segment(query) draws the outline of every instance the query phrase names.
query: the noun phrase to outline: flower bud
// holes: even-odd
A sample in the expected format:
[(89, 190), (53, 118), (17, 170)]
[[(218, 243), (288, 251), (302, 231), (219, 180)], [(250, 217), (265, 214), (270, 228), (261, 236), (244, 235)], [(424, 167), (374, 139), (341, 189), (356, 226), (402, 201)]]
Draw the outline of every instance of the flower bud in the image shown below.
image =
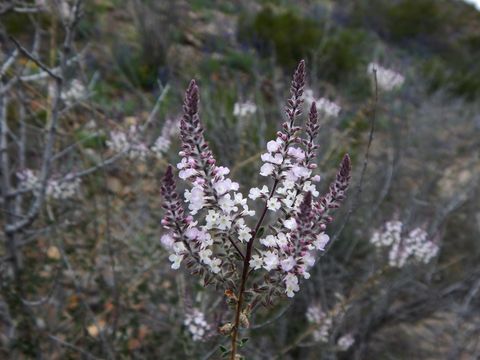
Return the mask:
[(249, 328), (250, 326), (249, 320), (245, 312), (241, 312), (239, 320), (240, 320), (240, 325), (244, 328)]
[(230, 335), (234, 327), (233, 324), (229, 323), (227, 323), (218, 328), (219, 333), (223, 335)]

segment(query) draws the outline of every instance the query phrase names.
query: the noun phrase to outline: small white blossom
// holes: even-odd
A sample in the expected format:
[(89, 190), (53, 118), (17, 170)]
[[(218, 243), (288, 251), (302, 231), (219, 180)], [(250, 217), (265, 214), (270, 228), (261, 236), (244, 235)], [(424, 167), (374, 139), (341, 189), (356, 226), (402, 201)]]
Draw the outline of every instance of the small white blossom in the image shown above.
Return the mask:
[(268, 247), (275, 247), (277, 244), (276, 237), (272, 235), (269, 235), (264, 238), (260, 239), (260, 243), (265, 246)]
[(213, 258), (210, 262), (211, 271), (216, 274), (217, 274), (221, 271), (221, 267), (220, 266), (222, 262), (219, 258)]
[(66, 90), (62, 91), (61, 97), (64, 102), (69, 106), (73, 104), (78, 101), (86, 98), (88, 93), (87, 88), (83, 85), (81, 81), (77, 79), (74, 79), (70, 84), (70, 85)]
[(281, 267), (284, 272), (288, 272), (294, 268), (296, 264), (296, 260), (291, 256), (281, 261)]
[(402, 267), (406, 265), (409, 260), (426, 263), (430, 262), (432, 258), (438, 254), (439, 250), (438, 245), (428, 239), (428, 234), (420, 228), (416, 228), (409, 232), (407, 236), (402, 236), (403, 224), (399, 221), (390, 221), (385, 224), (383, 231), (374, 231), (370, 241), (373, 245), (379, 248), (389, 248), (388, 258), (390, 267)]
[(405, 81), (405, 77), (402, 75), (392, 70), (383, 67), (376, 63), (370, 63), (368, 66), (368, 74), (372, 74), (376, 69), (376, 74), (378, 86), (382, 89), (386, 91), (391, 91), (402, 86)]
[(290, 230), (292, 230), (296, 229), (297, 225), (296, 220), (294, 218), (290, 218), (284, 221), (284, 227)]
[(286, 290), (285, 291), (288, 297), (292, 297), (296, 294), (294, 293), (299, 291), (298, 278), (294, 274), (288, 273), (290, 274), (287, 274), (284, 280), (285, 282), (285, 286)]
[(260, 171), (260, 175), (264, 176), (268, 176), (272, 174), (275, 168), (272, 164), (268, 163), (264, 163), (266, 164), (263, 164)]
[(273, 197), (267, 201), (267, 207), (269, 210), (276, 211), (281, 208), (281, 203), (277, 198)]
[(263, 253), (264, 268), (268, 271), (269, 271), (277, 267), (279, 263), (278, 253), (271, 251), (267, 251)]
[(250, 240), (252, 236), (251, 233), (251, 229), (248, 227), (245, 226), (241, 228), (240, 229), (238, 233), (238, 237), (241, 242), (246, 242)]
[(191, 312), (187, 313), (186, 318), (185, 316), (184, 324), (187, 328), (194, 341), (201, 341), (206, 340), (207, 331), (208, 333), (211, 329), (211, 326), (206, 322), (204, 313), (194, 308)]
[(256, 105), (252, 102), (251, 101), (247, 101), (247, 102), (240, 103), (238, 102), (234, 104), (234, 106), (233, 115), (237, 117), (244, 117), (255, 114), (257, 110), (257, 109)]
[(279, 151), (283, 143), (283, 142), (281, 139), (277, 138), (276, 140), (272, 140), (267, 143), (267, 151), (271, 153)]
[(190, 204), (189, 205), (188, 207), (191, 212), (192, 215), (194, 215), (200, 210), (204, 207), (205, 202), (203, 190), (198, 187), (194, 187), (190, 190), (192, 191), (186, 190), (185, 191), (184, 196), (186, 201)]
[(320, 99), (316, 101), (317, 109), (322, 112), (324, 112), (327, 116), (334, 117), (338, 117), (339, 114), (341, 110), (341, 107), (335, 103), (325, 98), (320, 98)]
[(322, 233), (319, 234), (313, 244), (317, 250), (324, 251), (326, 246), (328, 243), (330, 239), (328, 235), (322, 232)]
[(160, 240), (162, 245), (168, 250), (172, 250), (173, 249), (174, 239), (170, 234), (163, 234)]
[(260, 255), (254, 254), (251, 258), (249, 264), (254, 270), (256, 270), (260, 269), (263, 265), (263, 259)]
[(311, 305), (307, 310), (306, 316), (308, 321), (313, 324), (318, 325), (313, 334), (313, 338), (317, 341), (324, 342), (328, 342), (329, 334), (333, 324), (332, 318), (323, 312), (319, 305)]
[(169, 259), (172, 263), (171, 268), (174, 269), (178, 269), (180, 266), (180, 264), (183, 259), (183, 255), (171, 254), (169, 257)]
[(268, 194), (268, 190), (267, 186), (263, 185), (262, 189), (256, 188), (252, 188), (250, 189), (248, 197), (253, 200), (255, 200), (260, 197), (262, 196), (266, 196)]
[(355, 340), (352, 334), (346, 334), (339, 338), (337, 342), (337, 346), (339, 347), (340, 351), (347, 351), (355, 342)]

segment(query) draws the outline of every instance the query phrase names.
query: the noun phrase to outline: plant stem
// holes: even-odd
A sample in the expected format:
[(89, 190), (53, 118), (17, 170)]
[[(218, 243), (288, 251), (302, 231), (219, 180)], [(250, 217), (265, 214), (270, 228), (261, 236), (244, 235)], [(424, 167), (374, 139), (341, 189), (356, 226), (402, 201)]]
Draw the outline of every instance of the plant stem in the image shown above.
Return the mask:
[(274, 183), (271, 191), (269, 197), (265, 203), (264, 209), (252, 233), (252, 237), (247, 244), (246, 254), (244, 259), (243, 266), (240, 289), (236, 299), (238, 299), (236, 309), (234, 325), (232, 334), (231, 345), (231, 355), (230, 359), (235, 360), (236, 355), (237, 351), (237, 343), (238, 333), (240, 322), (240, 317), (242, 309), (244, 294), (246, 283), (248, 276), (249, 262), (251, 258), (253, 247), (254, 241), (262, 224), (267, 212), (267, 201), (272, 197), (275, 192), (276, 188), (278, 184), (278, 179), (276, 179)]

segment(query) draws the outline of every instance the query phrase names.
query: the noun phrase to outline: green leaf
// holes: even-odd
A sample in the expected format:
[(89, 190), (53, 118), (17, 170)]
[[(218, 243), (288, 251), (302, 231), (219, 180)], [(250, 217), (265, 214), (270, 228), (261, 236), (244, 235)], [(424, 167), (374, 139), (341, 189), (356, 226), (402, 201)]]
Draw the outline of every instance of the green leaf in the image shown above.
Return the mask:
[(262, 237), (265, 231), (265, 227), (260, 227), (260, 229), (259, 229), (257, 234), (256, 235), (257, 239), (258, 238)]
[(244, 338), (240, 340), (239, 343), (239, 347), (243, 347), (248, 341), (250, 339), (246, 338)]

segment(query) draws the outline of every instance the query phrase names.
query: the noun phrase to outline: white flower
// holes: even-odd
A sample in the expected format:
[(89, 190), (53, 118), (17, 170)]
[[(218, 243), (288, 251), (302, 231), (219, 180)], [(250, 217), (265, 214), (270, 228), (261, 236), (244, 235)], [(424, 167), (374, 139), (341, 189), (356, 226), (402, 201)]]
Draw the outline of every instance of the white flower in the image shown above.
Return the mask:
[(322, 232), (322, 233), (319, 234), (313, 244), (317, 250), (324, 251), (326, 246), (328, 243), (330, 239), (328, 235)]
[(337, 342), (337, 345), (341, 351), (345, 351), (347, 350), (354, 344), (355, 340), (352, 334), (346, 334), (339, 338)]
[(319, 192), (317, 190), (315, 185), (310, 181), (306, 181), (304, 184), (303, 189), (304, 192), (309, 192), (311, 193), (313, 197), (317, 197), (319, 194)]
[(305, 154), (303, 150), (299, 148), (295, 147), (289, 147), (288, 151), (288, 155), (292, 156), (293, 157), (299, 162), (303, 161), (305, 158)]
[(299, 165), (294, 165), (291, 170), (291, 171), (296, 178), (306, 178), (310, 176), (311, 174), (311, 170), (303, 166)]
[(267, 207), (269, 210), (276, 211), (279, 209), (280, 209), (281, 205), (280, 201), (277, 198), (273, 197), (267, 201)]
[(307, 320), (311, 323), (318, 325), (317, 329), (314, 331), (313, 336), (316, 341), (324, 342), (328, 342), (329, 336), (330, 331), (333, 324), (332, 318), (323, 312), (319, 305), (310, 305), (308, 309), (306, 314)]
[(284, 280), (285, 280), (285, 286), (286, 290), (285, 291), (288, 297), (293, 297), (295, 292), (299, 291), (298, 278), (294, 274), (288, 273), (290, 274), (287, 274)]
[(285, 220), (283, 224), (286, 229), (292, 230), (296, 229), (297, 225), (296, 220), (294, 218), (290, 218), (286, 220)]
[(377, 247), (390, 247), (388, 255), (389, 265), (393, 267), (402, 267), (407, 264), (407, 261), (412, 260), (419, 262), (427, 263), (439, 253), (439, 246), (428, 239), (428, 234), (420, 228), (416, 228), (409, 232), (408, 236), (402, 237), (403, 224), (399, 221), (390, 221), (385, 224), (383, 231), (375, 231), (370, 239), (370, 243)]
[(262, 257), (256, 254), (254, 254), (251, 258), (249, 264), (254, 270), (256, 270), (260, 269), (263, 265), (263, 261)]
[(197, 174), (197, 172), (195, 169), (189, 168), (188, 168), (181, 170), (179, 173), (179, 178), (185, 180)]
[(222, 230), (226, 230), (230, 228), (232, 222), (229, 216), (223, 215), (219, 217), (218, 224), (218, 229)]
[(320, 98), (317, 102), (316, 100), (316, 105), (318, 110), (324, 112), (327, 116), (336, 117), (338, 116), (340, 111), (341, 111), (341, 107), (335, 103), (325, 98)]
[(210, 229), (216, 226), (217, 222), (219, 218), (219, 213), (213, 210), (209, 210), (207, 215), (205, 218), (206, 223), (205, 227), (206, 229)]
[(222, 195), (229, 191), (233, 190), (236, 191), (239, 189), (239, 184), (235, 182), (232, 182), (232, 180), (227, 178), (227, 179), (216, 182), (213, 186), (216, 191), (218, 195)]
[(367, 70), (368, 74), (372, 74), (376, 69), (376, 74), (378, 86), (382, 89), (386, 91), (390, 91), (395, 89), (401, 87), (405, 81), (405, 77), (402, 75), (392, 70), (383, 67), (376, 63), (370, 63)]
[(265, 185), (261, 188), (263, 189), (256, 188), (252, 188), (250, 189), (248, 197), (253, 200), (255, 200), (261, 196), (264, 196), (268, 194), (268, 189), (266, 185)]
[(268, 271), (269, 271), (277, 267), (279, 263), (279, 259), (277, 254), (275, 252), (271, 251), (265, 251), (267, 252), (263, 252), (263, 254), (264, 268)]
[(205, 340), (205, 335), (212, 327), (206, 322), (204, 313), (197, 309), (193, 309), (190, 313), (187, 314), (184, 321), (184, 325), (186, 326), (192, 337), (193, 341), (200, 341)]
[(216, 274), (218, 274), (221, 270), (221, 266), (220, 268), (221, 263), (222, 263), (220, 259), (216, 258), (212, 258), (210, 262), (211, 271)]
[(263, 164), (260, 170), (260, 175), (263, 176), (268, 176), (272, 174), (275, 168), (272, 164), (268, 163), (264, 163), (266, 164)]
[(263, 161), (267, 163), (271, 163), (279, 165), (282, 164), (283, 160), (283, 156), (282, 155), (278, 153), (273, 156), (269, 153), (265, 153), (261, 155), (262, 162)]
[(64, 100), (67, 105), (73, 105), (76, 101), (81, 100), (87, 97), (87, 88), (83, 85), (81, 81), (77, 79), (74, 79), (71, 83), (69, 88), (65, 90), (61, 93), (61, 97), (63, 101)]
[(216, 166), (214, 170), (215, 175), (220, 177), (224, 177), (224, 176), (229, 174), (230, 173), (230, 169), (227, 167), (220, 166)]
[(275, 139), (277, 140), (272, 140), (267, 143), (267, 151), (271, 153), (279, 151), (283, 143), (283, 141), (279, 138)]
[(210, 257), (212, 256), (212, 251), (209, 249), (203, 249), (205, 250), (200, 250), (199, 253), (200, 260), (207, 265), (211, 263), (211, 261), (212, 261)]
[(265, 246), (268, 247), (275, 247), (277, 243), (277, 241), (276, 237), (272, 235), (269, 235), (265, 237), (267, 238), (260, 239), (260, 243)]
[(164, 234), (161, 238), (160, 240), (162, 244), (166, 249), (171, 250), (173, 247), (174, 241), (175, 243), (174, 238), (170, 235), (172, 234)]
[(175, 242), (173, 245), (173, 251), (177, 254), (179, 254), (187, 250), (183, 242)]
[(205, 203), (203, 190), (201, 188), (197, 187), (193, 187), (191, 191), (187, 190), (185, 190), (185, 192), (184, 196), (186, 201), (189, 202), (189, 210), (191, 210), (191, 214), (194, 215), (201, 209), (203, 208)]
[(246, 226), (243, 227), (238, 230), (238, 237), (240, 241), (245, 242), (249, 241), (251, 238), (252, 237), (250, 228)]
[(238, 102), (234, 104), (234, 106), (233, 115), (237, 117), (244, 117), (255, 114), (257, 109), (256, 105), (252, 102), (251, 101), (247, 101), (247, 102), (240, 103)]
[(226, 195), (221, 197), (218, 202), (219, 205), (223, 212), (227, 214), (231, 213), (233, 211), (237, 211), (238, 209), (239, 208), (235, 207), (235, 203), (231, 198), (230, 194), (226, 194)]
[(286, 246), (288, 243), (288, 239), (286, 235), (282, 232), (279, 232), (276, 237), (276, 242), (278, 246), (278, 247), (282, 248)]
[(172, 263), (171, 268), (174, 269), (178, 269), (180, 266), (180, 264), (183, 259), (183, 255), (171, 254), (169, 257), (169, 259)]
[(288, 272), (294, 268), (296, 264), (296, 260), (291, 256), (281, 261), (281, 267), (284, 272)]

